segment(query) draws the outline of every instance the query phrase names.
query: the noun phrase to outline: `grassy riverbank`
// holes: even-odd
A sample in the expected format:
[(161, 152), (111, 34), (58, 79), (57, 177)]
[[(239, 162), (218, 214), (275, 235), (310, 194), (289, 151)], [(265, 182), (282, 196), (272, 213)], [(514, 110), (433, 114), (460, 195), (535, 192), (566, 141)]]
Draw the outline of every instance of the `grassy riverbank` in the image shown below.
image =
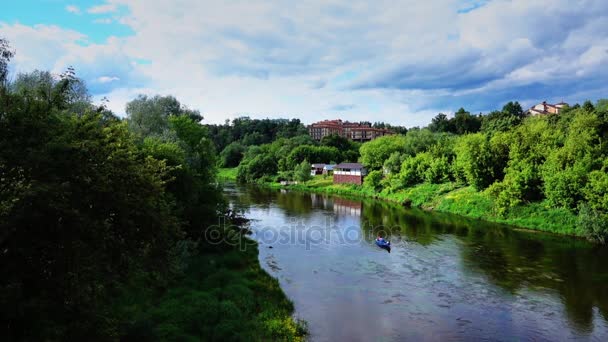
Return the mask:
[[(344, 184), (334, 184), (331, 177), (316, 176), (312, 180), (295, 185), (283, 186), (278, 183), (265, 183), (265, 185), (275, 188), (286, 188), (294, 190), (359, 197), (360, 198), (376, 198), (427, 210), (434, 210), (492, 222), (502, 223), (528, 229), (549, 232), (564, 235), (583, 236), (576, 228), (577, 218), (572, 212), (561, 208), (553, 208), (544, 202), (532, 203), (515, 207), (502, 214), (497, 211), (495, 201), (487, 192), (480, 192), (469, 186), (464, 187), (455, 183), (433, 184), (425, 183), (395, 192), (377, 192), (361, 186)], [(237, 169), (223, 169), (223, 174), (235, 174)], [(236, 176), (230, 179), (235, 180)]]
[(236, 168), (222, 168), (218, 169), (217, 178), (221, 180), (223, 180), (236, 181), (238, 168), (234, 167)]
[[(382, 199), (422, 209), (450, 213), (472, 218), (507, 224), (529, 229), (576, 236), (580, 235), (576, 229), (576, 216), (566, 209), (551, 208), (542, 202), (524, 205), (513, 208), (503, 215), (499, 214), (491, 196), (484, 192), (479, 192), (470, 187), (462, 187), (455, 183), (435, 184), (421, 184), (399, 191), (391, 193), (383, 192), (378, 192), (356, 185), (334, 184), (331, 178), (316, 177), (312, 180), (301, 184), (287, 186), (291, 189), (361, 197)], [(273, 183), (272, 187), (281, 187), (281, 184)]]
[(246, 245), (246, 251), (241, 251), (235, 247), (215, 248), (206, 252), (186, 257), (184, 261), (187, 266), (181, 275), (166, 289), (151, 290), (150, 283), (153, 279), (136, 279), (117, 298), (115, 305), (120, 320), (130, 322), (121, 333), (122, 338), (138, 340), (216, 340), (247, 341), (278, 340), (301, 341), (306, 333), (306, 327), (292, 318), (293, 305), (282, 291), (277, 280), (264, 271), (259, 265), (257, 244), (250, 240), (243, 240)]

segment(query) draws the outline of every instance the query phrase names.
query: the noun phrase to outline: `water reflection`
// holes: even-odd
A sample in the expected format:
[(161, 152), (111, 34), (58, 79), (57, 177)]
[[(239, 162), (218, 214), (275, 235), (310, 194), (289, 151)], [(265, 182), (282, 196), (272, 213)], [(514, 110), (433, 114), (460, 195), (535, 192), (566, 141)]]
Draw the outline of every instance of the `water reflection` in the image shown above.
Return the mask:
[[(435, 312), (432, 320), (435, 324), (458, 308), (455, 302), (450, 302), (446, 297), (466, 298), (474, 304), (477, 299), (480, 312), (484, 306), (495, 304), (494, 311), (486, 312), (470, 324), (489, 331), (515, 328), (502, 326), (496, 327), (487, 323), (503, 319), (516, 321), (520, 315), (540, 317), (538, 322), (551, 321), (551, 329), (538, 330), (521, 323), (525, 327), (506, 335), (516, 338), (559, 337), (607, 337), (608, 305), (608, 249), (592, 245), (580, 240), (513, 229), (500, 225), (471, 220), (449, 215), (405, 209), (396, 205), (375, 201), (365, 201), (314, 194), (272, 191), (255, 189), (233, 190), (230, 200), (233, 206), (245, 211), (253, 206), (261, 210), (278, 210), (287, 217), (315, 220), (318, 215), (333, 215), (336, 221), (351, 225), (355, 223), (366, 243), (371, 244), (374, 236), (382, 231), (392, 242), (394, 250), (401, 249), (403, 261), (395, 259), (390, 275), (400, 280), (401, 286), (420, 288), (409, 295), (427, 291), (439, 297), (440, 307), (447, 302), (450, 309)], [(352, 281), (370, 281), (339, 269), (342, 274), (331, 282)], [(361, 249), (351, 246), (349, 250), (343, 249), (339, 253), (371, 253), (371, 248)], [(468, 330), (461, 337), (495, 338), (485, 332), (477, 335)], [(428, 312), (423, 303), (410, 298), (408, 310), (417, 305), (424, 305), (419, 311)], [(405, 336), (397, 327), (392, 336)], [(496, 313), (509, 304), (508, 312)], [(503, 292), (497, 292), (489, 287), (490, 283)], [(304, 281), (300, 274), (292, 274), (294, 278)], [(323, 334), (338, 333), (332, 330), (323, 330)], [(296, 292), (296, 305), (300, 297), (300, 292)], [(439, 336), (453, 337), (450, 332)], [(344, 254), (335, 257), (347, 258)], [(391, 314), (383, 311), (380, 315)], [(415, 334), (415, 329), (407, 333)], [(567, 326), (558, 324), (563, 321)]]

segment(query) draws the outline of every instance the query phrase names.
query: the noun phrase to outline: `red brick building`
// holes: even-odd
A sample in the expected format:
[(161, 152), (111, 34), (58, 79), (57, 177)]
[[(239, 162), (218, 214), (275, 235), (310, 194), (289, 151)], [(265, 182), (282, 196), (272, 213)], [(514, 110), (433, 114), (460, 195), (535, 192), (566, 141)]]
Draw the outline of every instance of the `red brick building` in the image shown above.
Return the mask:
[(378, 128), (373, 128), (370, 123), (364, 122), (355, 123), (341, 120), (325, 120), (309, 125), (308, 127), (309, 133), (312, 138), (316, 140), (320, 140), (324, 137), (333, 134), (341, 136), (351, 140), (364, 142), (365, 141), (369, 141), (381, 136), (392, 134), (394, 133), (390, 130)]
[(333, 184), (340, 184), (347, 183), (361, 185), (365, 176), (368, 173), (361, 163), (340, 163), (334, 167), (333, 178)]

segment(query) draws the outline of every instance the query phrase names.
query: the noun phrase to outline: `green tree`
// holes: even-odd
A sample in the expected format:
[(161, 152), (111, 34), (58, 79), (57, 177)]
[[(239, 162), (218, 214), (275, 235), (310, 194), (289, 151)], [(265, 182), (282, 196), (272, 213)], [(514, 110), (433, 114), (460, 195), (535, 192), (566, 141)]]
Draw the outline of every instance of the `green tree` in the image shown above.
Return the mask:
[(367, 176), (364, 178), (363, 187), (369, 189), (373, 191), (380, 191), (382, 188), (382, 183), (383, 175), (382, 171), (378, 170), (374, 170), (369, 172)]
[(0, 86), (4, 86), (7, 80), (8, 72), (8, 67), (10, 60), (14, 57), (15, 53), (13, 50), (11, 50), (9, 42), (6, 39), (0, 38)]
[(242, 159), (246, 150), (245, 146), (237, 142), (233, 142), (227, 146), (220, 154), (220, 159), (221, 167), (234, 167), (238, 166)]
[(361, 158), (360, 159), (363, 164), (372, 170), (382, 168), (384, 161), (390, 157), (394, 152), (403, 152), (405, 147), (406, 137), (401, 135), (390, 135), (377, 138), (369, 142), (363, 144), (360, 149)]
[(460, 108), (455, 114), (454, 118), (451, 121), (453, 130), (452, 132), (460, 135), (468, 133), (474, 133), (478, 132), (481, 128), (481, 120), (479, 117), (472, 115), (463, 108)]
[(296, 180), (300, 182), (304, 182), (309, 180), (312, 178), (311, 173), (311, 165), (307, 160), (303, 160), (299, 165), (297, 165), (294, 171), (294, 176)]
[(198, 111), (189, 109), (181, 104), (174, 96), (163, 96), (157, 95), (153, 97), (149, 97), (145, 95), (139, 95), (137, 98), (127, 103), (126, 108), (126, 112), (130, 129), (135, 132), (144, 136), (153, 135), (163, 135), (168, 129), (169, 125), (168, 121), (170, 116), (186, 116), (196, 123), (201, 121), (202, 117)]
[(333, 160), (337, 161), (341, 161), (341, 154), (339, 150), (334, 147), (322, 146), (305, 146), (307, 145), (297, 147), (292, 150), (287, 157), (286, 163), (292, 170), (297, 165), (301, 163), (306, 160), (311, 161), (315, 163), (324, 163), (328, 164)]
[(479, 190), (484, 189), (493, 183), (498, 179), (495, 160), (495, 156), (492, 150), (488, 137), (480, 133), (464, 135), (458, 140), (454, 149), (456, 154), (454, 165), (457, 174), (462, 176), (466, 182)]
[(428, 127), (432, 132), (453, 132), (454, 130), (451, 126), (453, 125), (452, 124), (446, 115), (442, 113), (439, 113), (438, 115), (434, 117)]

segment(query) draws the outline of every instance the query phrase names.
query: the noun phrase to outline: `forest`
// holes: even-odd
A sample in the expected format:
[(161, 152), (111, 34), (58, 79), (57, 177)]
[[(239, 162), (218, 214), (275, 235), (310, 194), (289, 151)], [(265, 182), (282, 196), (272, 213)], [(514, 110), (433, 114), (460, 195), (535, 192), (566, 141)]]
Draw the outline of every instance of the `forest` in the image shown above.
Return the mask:
[(471, 216), (520, 225), (522, 218), (526, 220), (525, 227), (547, 230), (563, 234), (583, 236), (604, 244), (608, 238), (608, 148), (606, 142), (608, 135), (608, 100), (602, 99), (593, 104), (589, 101), (566, 108), (559, 114), (540, 116), (528, 116), (518, 102), (509, 102), (501, 109), (485, 114), (472, 114), (461, 108), (450, 118), (444, 114), (438, 114), (426, 128), (410, 128), (406, 134), (397, 134), (379, 138), (361, 145), (337, 136), (327, 136), (319, 143), (312, 141), (304, 135), (288, 139), (280, 138), (269, 144), (255, 145), (242, 150), (242, 156), (237, 175), (239, 181), (272, 183), (287, 179), (311, 182), (309, 188), (320, 188), (320, 182), (311, 180), (304, 170), (312, 163), (332, 163), (346, 161), (360, 161), (369, 171), (362, 186), (331, 185), (330, 181), (323, 184), (329, 191), (366, 194), (375, 197), (382, 197), (411, 203), (415, 196), (421, 196), (429, 209), (437, 207), (439, 196), (460, 197), (458, 201), (451, 200), (449, 211)]
[[(284, 295), (277, 282), (261, 269), (257, 259), (257, 246), (241, 234), (240, 224), (245, 220), (229, 210), (216, 179), (216, 151), (207, 128), (199, 123), (202, 117), (198, 111), (189, 109), (172, 96), (137, 97), (126, 105), (126, 119), (120, 119), (103, 105), (94, 105), (84, 83), (71, 67), (60, 75), (37, 70), (8, 77), (8, 66), (15, 53), (6, 40), (0, 39), (0, 251), (0, 294), (0, 333), (8, 340), (225, 340), (299, 339), (305, 332), (304, 327), (290, 317), (294, 306)], [(243, 252), (237, 249), (235, 241), (250, 246)]]

